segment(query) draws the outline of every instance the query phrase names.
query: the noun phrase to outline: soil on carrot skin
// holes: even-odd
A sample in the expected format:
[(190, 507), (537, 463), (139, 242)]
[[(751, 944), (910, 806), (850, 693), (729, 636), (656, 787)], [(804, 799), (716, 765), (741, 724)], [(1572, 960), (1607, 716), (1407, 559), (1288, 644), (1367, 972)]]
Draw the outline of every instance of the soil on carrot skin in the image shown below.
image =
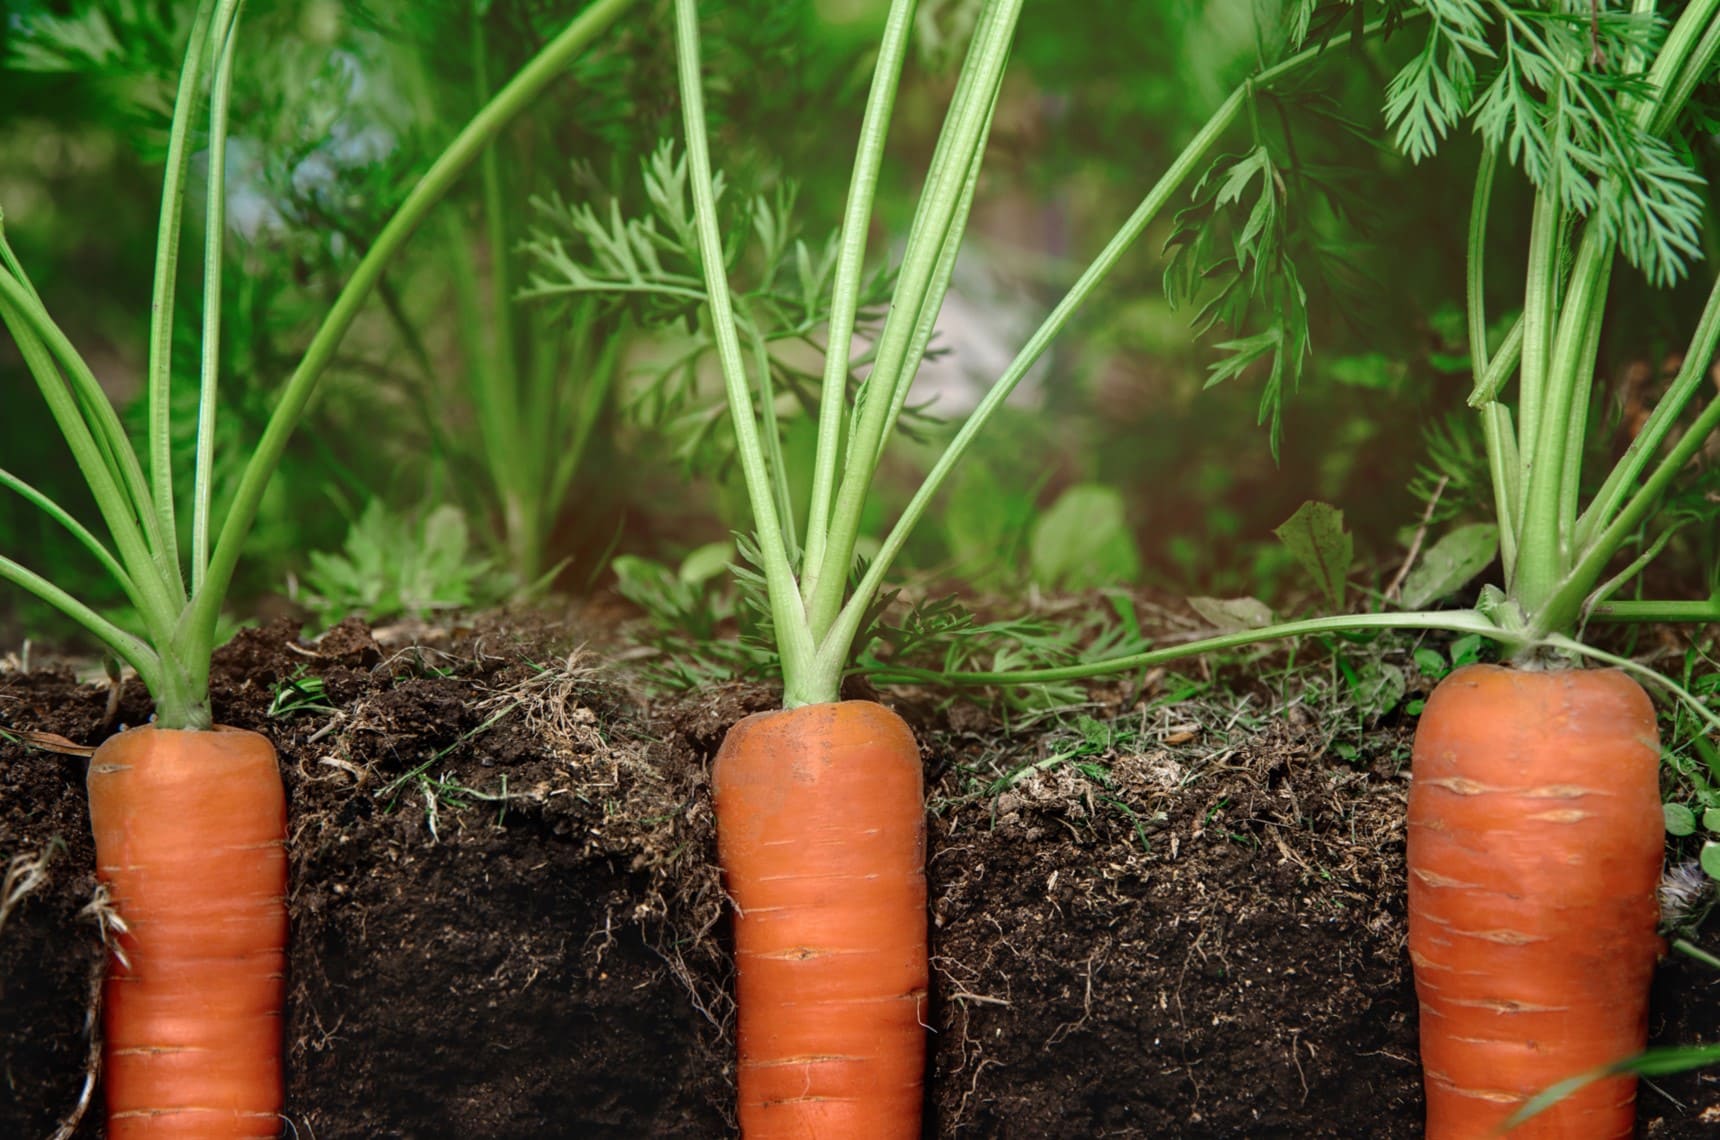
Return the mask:
[[(728, 723), (773, 704), (769, 688), (731, 685), (646, 704), (598, 665), (613, 623), (526, 618), (404, 637), (350, 623), (307, 645), (288, 621), (244, 633), (220, 654), (214, 684), (220, 719), (275, 738), (290, 792), (293, 871), (287, 1114), (303, 1138), (719, 1137), (732, 1135), (728, 937), (713, 852), (706, 768)], [(934, 982), (927, 1137), (1410, 1137), (1421, 1133), (1414, 999), (1403, 947), (1402, 817), (1408, 730), (1389, 724), (1370, 732), (1354, 761), (1328, 752), (1329, 733), (1311, 715), (1284, 715), (1249, 733), (1173, 709), (1142, 718), (1125, 745), (1037, 767), (1071, 748), (1067, 733), (1008, 726), (978, 707), (908, 697), (894, 703), (919, 729), (928, 769)], [(0, 1137), (46, 1137), (75, 1108), (88, 1071), (90, 984), (101, 959), (98, 927), (85, 911), (95, 884), (82, 790), (84, 760), (0, 740), (0, 860), (12, 860), (11, 908), (0, 916)], [(148, 714), (142, 691), (128, 683), (111, 709), (108, 687), (51, 669), (0, 673), (0, 724), (89, 743)], [(1683, 1045), (1720, 1039), (1715, 975), (1674, 956), (1661, 969), (1653, 1013), (1656, 1039)], [(1705, 1136), (1720, 1116), (1720, 1087), (1693, 1073), (1643, 1089), (1642, 1136)], [(1141, 694), (1118, 692), (1095, 717), (1137, 716)], [(298, 677), (303, 708), (283, 712), (278, 693)], [(99, 1110), (91, 1108), (74, 1135), (100, 1136)], [(26, 890), (27, 862), (46, 854), (47, 866)], [(1019, 776), (998, 792), (999, 769)]]

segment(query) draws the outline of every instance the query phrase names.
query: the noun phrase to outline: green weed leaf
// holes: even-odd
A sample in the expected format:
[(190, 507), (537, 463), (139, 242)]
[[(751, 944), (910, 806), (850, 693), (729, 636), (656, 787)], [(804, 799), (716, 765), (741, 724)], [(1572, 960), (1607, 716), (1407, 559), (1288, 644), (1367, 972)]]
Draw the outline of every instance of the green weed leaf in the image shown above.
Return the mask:
[(1352, 695), (1358, 709), (1370, 724), (1395, 709), (1407, 693), (1407, 679), (1402, 668), (1395, 664), (1375, 658), (1368, 658), (1349, 677)]
[(1256, 598), (1246, 597), (1223, 599), (1206, 597), (1190, 597), (1186, 600), (1192, 609), (1220, 631), (1225, 633), (1262, 628), (1273, 623), (1274, 615), (1270, 607)]
[(1412, 656), (1420, 673), (1424, 676), (1436, 679), (1443, 678), (1449, 670), (1446, 660), (1438, 650), (1422, 645), (1413, 651)]
[(1692, 810), (1685, 805), (1673, 803), (1663, 803), (1664, 826), (1667, 833), (1677, 837), (1684, 837), (1694, 834), (1697, 826), (1696, 816)]
[(1451, 663), (1454, 670), (1479, 661), (1482, 648), (1486, 644), (1479, 634), (1469, 634), (1455, 640), (1450, 647)]
[(1068, 489), (1034, 524), (1030, 541), (1030, 563), (1033, 580), (1046, 588), (1076, 591), (1094, 587), (1116, 585), (1134, 580), (1141, 570), (1140, 555), (1128, 526), (1123, 498), (1114, 488), (1083, 483)]
[(1400, 598), (1403, 608), (1413, 610), (1420, 609), (1459, 590), (1490, 564), (1497, 555), (1499, 543), (1498, 527), (1494, 524), (1478, 523), (1459, 527), (1439, 539), (1423, 556), (1404, 581)]
[(733, 543), (720, 541), (706, 544), (697, 548), (687, 555), (678, 569), (677, 576), (681, 582), (695, 586), (701, 585), (725, 572), (735, 556)]
[(1342, 607), (1353, 556), (1353, 537), (1344, 530), (1343, 512), (1329, 504), (1311, 500), (1304, 503), (1293, 516), (1273, 532), (1291, 553), (1334, 607)]
[(350, 613), (362, 615), (373, 621), (403, 615), (424, 618), (431, 613), (491, 603), (506, 595), (512, 583), (487, 560), (474, 557), (465, 516), (457, 507), (445, 504), (432, 509), (420, 520), (390, 511), (381, 500), (372, 499), (350, 526), (340, 552), (311, 552), (304, 580), (306, 593), (297, 598), (329, 625)]

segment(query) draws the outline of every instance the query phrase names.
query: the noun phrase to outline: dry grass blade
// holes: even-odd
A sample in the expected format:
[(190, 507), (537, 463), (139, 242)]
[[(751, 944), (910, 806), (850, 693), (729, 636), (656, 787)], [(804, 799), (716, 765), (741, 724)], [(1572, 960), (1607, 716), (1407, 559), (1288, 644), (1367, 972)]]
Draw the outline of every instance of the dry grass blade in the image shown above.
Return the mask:
[(92, 756), (96, 750), (95, 746), (79, 744), (59, 734), (27, 729), (9, 729), (9, 734), (28, 746), (44, 751), (64, 755), (77, 756), (86, 758)]

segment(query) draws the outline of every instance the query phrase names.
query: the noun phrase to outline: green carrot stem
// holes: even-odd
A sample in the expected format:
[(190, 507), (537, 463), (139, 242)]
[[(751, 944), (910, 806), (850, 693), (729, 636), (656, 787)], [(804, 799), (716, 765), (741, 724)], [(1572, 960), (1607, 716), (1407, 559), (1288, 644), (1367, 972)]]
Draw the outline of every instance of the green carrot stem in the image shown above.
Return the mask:
[(1691, 520), (1687, 519), (1664, 528), (1647, 547), (1628, 565), (1590, 593), (1583, 603), (1584, 615), (1591, 614), (1598, 605), (1607, 601), (1625, 585), (1638, 576), (1664, 549), (1675, 535)]
[[(468, 373), (475, 386), (476, 403), (490, 423), (484, 437), (505, 457), (521, 445), (520, 392), (520, 366), (514, 320), (512, 274), (513, 242), (509, 233), (507, 200), (497, 146), (484, 147), (479, 159), (483, 214), (488, 248), (490, 293), (488, 341), (479, 326), (469, 330), (479, 337), (468, 346), (478, 362)], [(484, 19), (485, 5), (474, 5), (472, 23), (472, 61), (475, 93), (480, 107), (490, 98), (488, 45)]]
[(4, 556), (0, 556), (0, 578), (9, 581), (58, 609), (96, 636), (123, 660), (134, 668), (153, 694), (163, 682), (163, 671), (159, 657), (145, 642), (122, 629), (64, 590), (39, 574)]
[(783, 452), (781, 430), (772, 360), (767, 342), (744, 302), (737, 302), (739, 326), (744, 332), (753, 357), (752, 375), (756, 378), (762, 442), (765, 450), (767, 466), (773, 477), (772, 491), (782, 525), (785, 548), (792, 560), (799, 549), (798, 531), (786, 457)]
[(66, 510), (45, 494), (4, 468), (0, 468), (0, 486), (6, 487), (35, 506), (64, 529), (89, 552), (94, 556), (104, 569), (119, 585), (133, 605), (141, 611), (144, 603), (131, 576), (109, 549), (93, 533)]
[(1671, 948), (1693, 959), (1716, 969), (1720, 969), (1720, 958), (1708, 952), (1686, 939), (1680, 938), (1674, 938), (1671, 942)]
[(1468, 335), (1475, 388), (1468, 402), (1481, 408), (1485, 446), (1499, 527), (1501, 557), (1508, 580), (1513, 575), (1516, 558), (1518, 521), (1517, 508), (1519, 494), (1516, 444), (1508, 411), (1494, 401), (1496, 395), (1521, 354), (1524, 322), (1519, 318), (1496, 357), (1488, 356), (1484, 266), (1491, 197), (1500, 158), (1496, 147), (1484, 148), (1472, 200), (1469, 226), (1466, 291)]
[[(113, 487), (112, 494), (126, 516), (136, 518), (140, 543), (154, 557), (162, 556), (147, 481), (119, 418), (88, 366), (55, 325), (9, 244), (0, 224), (0, 260), (17, 289), (10, 296), (18, 311), (17, 317), (35, 330), (19, 338), (20, 348), (52, 407), (55, 394), (69, 383), (74, 399), (64, 408), (84, 421), (107, 477), (101, 480), (101, 487)], [(46, 361), (46, 353), (32, 357), (32, 346), (51, 346), (53, 357), (67, 360), (64, 375), (50, 361), (43, 370), (31, 361)], [(19, 336), (16, 320), (8, 320), (9, 329)], [(102, 489), (92, 482), (92, 492), (100, 494)], [(56, 423), (63, 423), (59, 412), (55, 412)], [(0, 302), (0, 315), (7, 307)]]
[(1579, 549), (1591, 544), (1600, 530), (1610, 524), (1623, 508), (1649, 464), (1661, 453), (1671, 432), (1677, 427), (1679, 417), (1709, 373), (1710, 364), (1720, 347), (1720, 277), (1711, 289), (1676, 376), (1622, 456), (1609, 473), (1585, 512), (1580, 516), (1574, 536)]
[[(995, 103), (987, 109), (980, 137), (959, 197), (948, 235), (935, 263), (928, 298), (943, 298), (947, 293), (959, 255), (966, 226), (978, 185), (986, 143), (995, 109)], [(910, 368), (917, 368), (933, 338), (941, 305), (924, 305), (910, 339), (906, 357)], [(910, 383), (897, 383), (893, 392), (886, 424), (893, 425), (898, 422), (907, 402), (911, 387)], [(887, 432), (878, 439), (872, 463), (874, 471), (882, 459), (891, 435)]]
[(1599, 603), (1588, 612), (1591, 620), (1607, 622), (1652, 623), (1688, 623), (1695, 624), (1720, 622), (1720, 596), (1702, 600), (1675, 600), (1665, 601), (1643, 600), (1628, 600)]
[(66, 377), (72, 378), (72, 385), (100, 389), (84, 361), (27, 288), (9, 274), (0, 274), (0, 317), (14, 337), (54, 419), (92, 493), (124, 566), (140, 597), (139, 611), (152, 637), (167, 638), (181, 606), (158, 567), (158, 555), (150, 549), (142, 520), (154, 518), (147, 494), (140, 501), (127, 495), (109, 461), (115, 458), (111, 452), (104, 453), (97, 436), (82, 413), (88, 402), (78, 402), (68, 390)]
[(206, 201), (202, 340), (200, 356), (199, 399), (193, 483), (193, 520), (191, 550), (191, 591), (200, 589), (209, 553), (222, 305), (222, 286), (226, 223), (225, 162), (232, 76), (238, 23), (244, 0), (223, 0), (216, 15), (213, 42), (218, 58), (210, 93), (209, 142)]
[(1199, 655), (1316, 634), (1379, 630), (1424, 629), (1497, 638), (1503, 633), (1495, 623), (1473, 610), (1340, 615), (1308, 619), (1230, 633), (1104, 661), (1037, 669), (990, 672), (942, 672), (887, 664), (863, 670), (870, 679), (880, 682), (933, 682), (958, 685), (1031, 684), (1083, 680), (1137, 671)]
[[(981, 429), (1144, 230), (1198, 170), (1206, 155), (1235, 121), (1256, 86), (1267, 86), (1318, 59), (1326, 50), (1347, 43), (1354, 33), (1343, 33), (1326, 45), (1299, 52), (1263, 71), (1231, 93), (1150, 190), (1133, 213), (1045, 319), (960, 428), (913, 495), (835, 621), (819, 643), (815, 666), (822, 684), (833, 690), (866, 612), (912, 529)], [(1383, 25), (1378, 22), (1363, 27), (1362, 36), (1374, 35)]]
[[(1593, 377), (1593, 359), (1584, 355), (1598, 346), (1598, 328), (1615, 242), (1601, 238), (1598, 227), (1589, 227), (1572, 269), (1536, 401), (1540, 413), (1533, 433), (1525, 414), (1521, 442), (1526, 455), (1519, 555), (1510, 591), (1527, 612), (1539, 613), (1572, 558), (1580, 451), (1567, 463), (1573, 430), (1582, 431)], [(1524, 377), (1527, 385), (1527, 350)]]
[(194, 17), (185, 63), (181, 72), (170, 129), (157, 239), (146, 374), (149, 458), (158, 569), (174, 583), (176, 595), (186, 596), (179, 562), (172, 466), (171, 410), (172, 348), (180, 237), (185, 198), (184, 185), (189, 165), (192, 110), (199, 98), (209, 59), (209, 46), (218, 7), (213, 0), (201, 0)]
[[(989, 418), (1004, 404), (1011, 392), (1138, 237), (1196, 171), (1209, 150), (1232, 124), (1245, 102), (1246, 86), (1232, 93), (1185, 148), (1128, 219), (1043, 322), (963, 424), (925, 478), (886, 537), (857, 588), (820, 647), (820, 669), (833, 673), (840, 671), (867, 608), (912, 529)], [(1294, 58), (1303, 63), (1311, 52)]]
[(710, 317), (747, 491), (751, 502), (785, 681), (785, 707), (835, 699), (833, 694), (802, 688), (807, 680), (806, 663), (811, 656), (811, 640), (777, 512), (771, 474), (767, 469), (740, 342), (717, 219), (704, 111), (696, 0), (675, 0), (675, 28), (679, 82), (682, 96), (689, 174)]
[[(933, 292), (942, 253), (948, 241), (960, 242), (960, 205), (972, 163), (982, 147), (983, 133), (1002, 81), (1022, 0), (995, 0), (983, 9), (940, 139), (912, 227), (871, 372), (858, 399), (830, 527), (830, 535), (807, 610), (813, 640), (823, 639), (841, 610), (861, 518), (883, 439), (890, 429), (897, 387), (911, 384), (919, 362), (907, 355), (924, 312), (942, 305), (942, 296)], [(833, 684), (835, 676), (825, 669), (821, 685)]]
[(808, 599), (816, 589), (824, 556), (835, 489), (835, 474), (841, 447), (852, 337), (856, 321), (873, 202), (915, 8), (915, 0), (893, 0), (886, 20), (863, 119), (840, 234), (820, 399), (815, 464), (808, 506), (802, 588)]
[(1549, 631), (1563, 627), (1552, 623), (1566, 615), (1579, 613), (1583, 601), (1615, 553), (1622, 548), (1714, 431), (1720, 430), (1720, 397), (1715, 397), (1673, 447), (1669, 449), (1638, 491), (1626, 503), (1613, 520), (1582, 552), (1546, 604), (1545, 615), (1537, 620), (1537, 628)]

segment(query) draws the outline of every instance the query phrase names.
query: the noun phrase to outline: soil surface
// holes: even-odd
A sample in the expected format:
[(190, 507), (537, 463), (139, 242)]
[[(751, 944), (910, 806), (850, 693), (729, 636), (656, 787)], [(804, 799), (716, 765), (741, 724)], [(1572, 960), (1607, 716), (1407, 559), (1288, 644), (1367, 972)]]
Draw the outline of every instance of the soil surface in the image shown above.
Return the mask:
[[(290, 798), (292, 870), (287, 1117), (304, 1139), (732, 1136), (728, 932), (714, 857), (706, 768), (729, 723), (774, 704), (769, 687), (732, 685), (648, 701), (613, 667), (613, 621), (488, 618), (474, 628), (371, 631), (353, 622), (307, 644), (289, 620), (245, 632), (219, 654), (213, 692), (222, 721), (268, 733), (278, 744)], [(1421, 1134), (1414, 998), (1404, 947), (1402, 832), (1410, 725), (1388, 715), (1346, 759), (1331, 748), (1337, 732), (1298, 701), (1263, 693), (1249, 718), (1173, 702), (1152, 685), (1102, 692), (1079, 725), (895, 691), (884, 695), (918, 730), (928, 772), (934, 985), (927, 1137), (1409, 1137)], [(0, 1137), (45, 1138), (75, 1112), (89, 1075), (91, 992), (104, 952), (88, 907), (95, 885), (83, 790), (85, 760), (0, 737), (0, 861), (13, 860), (0, 918)], [(149, 715), (142, 689), (15, 663), (0, 675), (0, 725), (90, 744)], [(1720, 1039), (1715, 973), (1675, 955), (1662, 964), (1652, 1017), (1655, 1040), (1686, 1045)], [(1707, 1136), (1720, 1118), (1717, 1077), (1686, 1073), (1642, 1088), (1642, 1136)], [(100, 1136), (99, 1088), (92, 1108), (67, 1136)]]

